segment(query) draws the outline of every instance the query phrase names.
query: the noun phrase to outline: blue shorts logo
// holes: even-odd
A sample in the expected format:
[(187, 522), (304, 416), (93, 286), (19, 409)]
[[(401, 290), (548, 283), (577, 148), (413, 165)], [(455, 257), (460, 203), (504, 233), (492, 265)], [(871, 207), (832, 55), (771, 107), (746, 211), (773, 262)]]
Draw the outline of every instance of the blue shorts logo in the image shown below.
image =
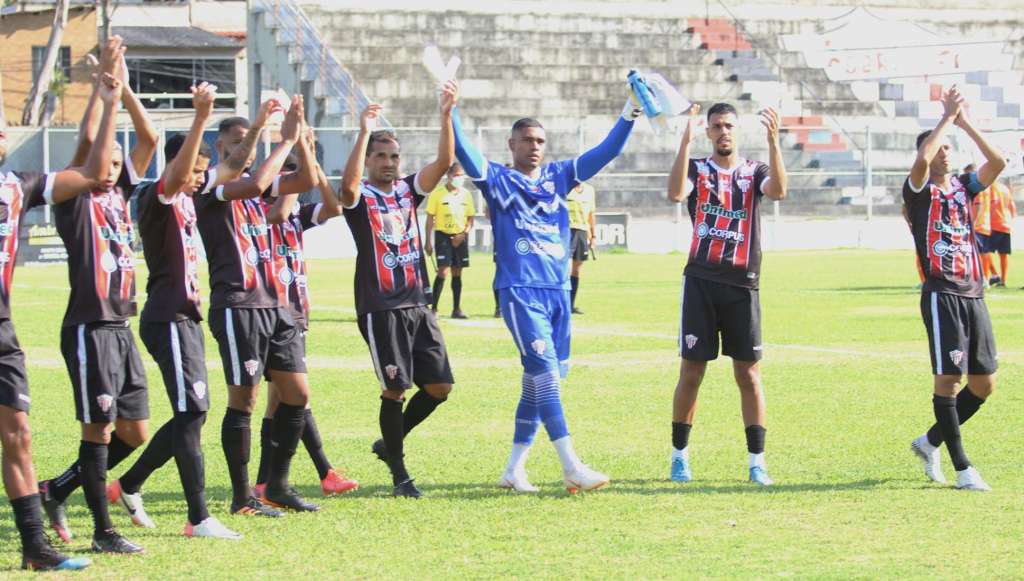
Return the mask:
[(515, 246), (516, 251), (521, 255), (526, 255), (530, 254), (531, 250), (531, 246), (528, 240), (521, 238), (516, 241)]

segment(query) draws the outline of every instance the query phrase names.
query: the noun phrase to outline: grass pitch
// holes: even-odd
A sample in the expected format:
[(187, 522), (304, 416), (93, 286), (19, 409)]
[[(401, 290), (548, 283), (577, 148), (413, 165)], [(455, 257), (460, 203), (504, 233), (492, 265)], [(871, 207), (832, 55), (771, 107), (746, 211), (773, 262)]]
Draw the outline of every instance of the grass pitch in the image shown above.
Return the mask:
[[(242, 542), (188, 540), (181, 536), (186, 511), (173, 463), (156, 473), (144, 489), (147, 510), (159, 526), (154, 530), (133, 529), (120, 507), (110, 507), (117, 526), (148, 551), (139, 557), (98, 556), (82, 578), (486, 578), (881, 577), (1018, 577), (1024, 569), (1024, 474), (1020, 468), (1024, 326), (1024, 291), (997, 288), (987, 296), (1002, 361), (996, 394), (963, 429), (966, 450), (995, 492), (966, 493), (927, 483), (907, 445), (932, 423), (930, 368), (910, 252), (829, 251), (766, 254), (762, 290), (765, 353), (763, 372), (769, 407), (767, 458), (776, 486), (763, 491), (745, 483), (747, 462), (738, 397), (727, 358), (710, 364), (690, 445), (695, 482), (681, 486), (668, 481), (671, 400), (679, 363), (675, 352), (682, 257), (605, 254), (585, 267), (579, 304), (587, 313), (574, 321), (573, 370), (563, 389), (568, 422), (582, 460), (612, 476), (610, 488), (573, 497), (563, 490), (556, 455), (541, 431), (528, 467), (532, 479), (543, 491), (534, 497), (514, 496), (494, 487), (508, 455), (521, 372), (513, 342), (500, 320), (492, 319), (490, 256), (476, 255), (465, 279), (464, 302), (470, 321), (442, 320), (457, 383), (451, 398), (407, 440), (407, 464), (426, 494), (421, 501), (392, 500), (387, 470), (368, 450), (377, 433), (378, 388), (352, 307), (353, 260), (313, 261), (310, 280), (314, 302), (308, 357), (315, 412), (329, 458), (362, 484), (355, 494), (323, 500), (321, 513), (266, 520), (228, 516), (230, 488), (218, 435), (226, 396), (214, 340), (206, 338), (213, 407), (204, 432), (210, 512), (246, 536)], [(79, 441), (71, 390), (59, 348), (59, 328), (67, 297), (65, 269), (18, 269), (13, 300), (14, 321), (27, 356), (32, 387), (35, 463), (41, 478), (52, 477), (74, 459)], [(12, 516), (0, 518), (0, 576), (16, 576), (20, 560)], [(86, 551), (92, 523), (80, 492), (69, 499), (74, 553)], [(150, 384), (151, 434), (171, 413), (156, 367), (144, 352)], [(293, 467), (293, 481), (311, 500), (320, 497), (315, 471), (301, 447)], [(252, 476), (258, 454), (258, 417), (254, 419)], [(450, 310), (450, 288), (442, 299), (442, 314)], [(110, 477), (124, 473), (135, 454)], [(946, 476), (954, 476), (944, 451)]]

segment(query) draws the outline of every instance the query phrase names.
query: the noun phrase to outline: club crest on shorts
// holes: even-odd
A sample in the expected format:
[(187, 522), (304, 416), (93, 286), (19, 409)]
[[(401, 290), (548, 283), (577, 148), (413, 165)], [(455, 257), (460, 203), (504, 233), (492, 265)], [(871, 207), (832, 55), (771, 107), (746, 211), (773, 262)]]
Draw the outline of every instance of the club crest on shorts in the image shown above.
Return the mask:
[(960, 350), (953, 350), (949, 352), (950, 359), (955, 365), (959, 366), (962, 362), (964, 353)]
[(114, 399), (111, 395), (103, 394), (96, 397), (96, 399), (98, 404), (103, 413), (107, 413), (111, 409)]
[(398, 370), (397, 366), (392, 364), (388, 364), (390, 365), (385, 366), (385, 373), (390, 380), (394, 380), (396, 378)]
[(547, 346), (545, 341), (541, 339), (535, 339), (531, 344), (532, 349), (536, 352), (538, 356), (543, 356)]
[(204, 399), (207, 391), (207, 385), (202, 381), (195, 381), (192, 386), (194, 392), (199, 399)]
[(244, 367), (248, 375), (253, 376), (255, 375), (257, 371), (259, 366), (259, 361), (251, 359), (244, 362)]
[(687, 334), (685, 337), (685, 342), (687, 349), (693, 349), (697, 343), (698, 339), (695, 335), (691, 334)]

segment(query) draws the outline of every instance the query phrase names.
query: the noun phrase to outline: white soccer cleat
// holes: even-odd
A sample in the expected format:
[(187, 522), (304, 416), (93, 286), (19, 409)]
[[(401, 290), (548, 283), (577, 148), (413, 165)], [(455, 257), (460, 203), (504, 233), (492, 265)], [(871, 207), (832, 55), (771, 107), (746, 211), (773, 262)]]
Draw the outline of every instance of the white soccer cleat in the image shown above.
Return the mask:
[(197, 525), (192, 525), (191, 522), (187, 522), (183, 533), (186, 537), (194, 538), (198, 537), (209, 538), (214, 538), (230, 540), (238, 540), (242, 539), (242, 535), (229, 529), (214, 517), (210, 516)]
[(133, 494), (125, 493), (120, 484), (119, 480), (114, 480), (107, 488), (108, 501), (113, 504), (119, 504), (124, 507), (129, 514), (133, 525), (137, 527), (150, 528), (156, 528), (155, 524), (145, 511), (143, 504), (141, 492)]
[(957, 471), (957, 479), (956, 488), (961, 490), (980, 491), (991, 491), (991, 487), (983, 480), (978, 472), (972, 465), (966, 469), (961, 471)]
[(940, 449), (929, 445), (925, 436), (920, 436), (912, 442), (910, 449), (922, 463), (925, 474), (933, 482), (946, 484), (947, 480), (942, 471), (940, 461)]
[(525, 471), (521, 472), (505, 472), (500, 480), (498, 484), (500, 488), (509, 489), (518, 493), (535, 493), (540, 490), (529, 482)]
[(586, 466), (581, 464), (572, 471), (564, 473), (564, 481), (566, 488), (570, 493), (574, 494), (581, 491), (591, 491), (601, 488), (609, 483), (609, 477)]

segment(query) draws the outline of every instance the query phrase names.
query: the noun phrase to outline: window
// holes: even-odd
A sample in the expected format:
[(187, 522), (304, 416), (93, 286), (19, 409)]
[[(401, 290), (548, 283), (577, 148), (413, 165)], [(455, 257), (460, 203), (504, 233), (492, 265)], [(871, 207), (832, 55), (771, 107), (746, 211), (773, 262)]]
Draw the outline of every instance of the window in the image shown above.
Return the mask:
[[(62, 46), (59, 50), (57, 64), (66, 79), (70, 80), (71, 70), (71, 53), (70, 46)], [(32, 76), (33, 80), (37, 79), (40, 74), (45, 56), (46, 50), (46, 46), (32, 46)]]
[(129, 84), (148, 109), (192, 109), (192, 101), (190, 88), (194, 83), (209, 82), (218, 86), (218, 98), (215, 103), (216, 109), (236, 109), (235, 63), (233, 58), (128, 58)]

